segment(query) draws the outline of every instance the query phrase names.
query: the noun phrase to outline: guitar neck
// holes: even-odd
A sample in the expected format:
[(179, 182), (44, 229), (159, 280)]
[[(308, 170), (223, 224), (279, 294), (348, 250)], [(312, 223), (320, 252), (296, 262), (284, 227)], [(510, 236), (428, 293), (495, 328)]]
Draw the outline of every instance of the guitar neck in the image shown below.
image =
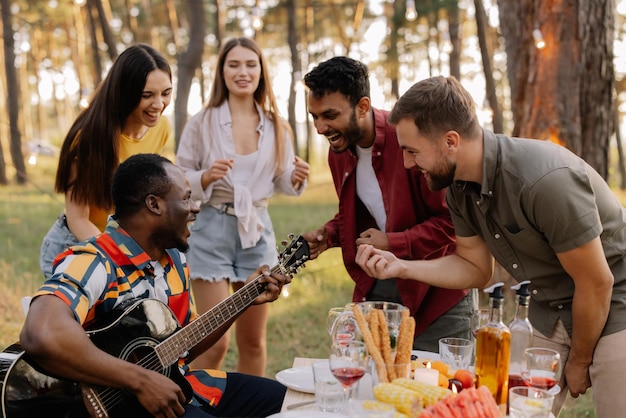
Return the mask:
[[(265, 288), (265, 283), (261, 283), (260, 280), (263, 276), (260, 275), (220, 303), (156, 346), (155, 350), (163, 365), (167, 366), (175, 363), (189, 351), (226, 323), (238, 315), (252, 304), (257, 297), (262, 294)], [(280, 267), (276, 266), (271, 269), (272, 273), (276, 272), (280, 272)]]

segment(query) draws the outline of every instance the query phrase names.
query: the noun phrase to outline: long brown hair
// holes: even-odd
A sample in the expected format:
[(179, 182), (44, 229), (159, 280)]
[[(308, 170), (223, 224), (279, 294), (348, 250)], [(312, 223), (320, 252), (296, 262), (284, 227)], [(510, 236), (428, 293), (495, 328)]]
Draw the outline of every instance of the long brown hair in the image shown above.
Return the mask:
[[(113, 174), (119, 163), (119, 151), (120, 135), (128, 117), (140, 103), (148, 74), (157, 69), (166, 72), (171, 77), (171, 69), (164, 57), (149, 45), (139, 44), (128, 48), (118, 56), (104, 80), (97, 87), (88, 107), (79, 114), (66, 136), (61, 148), (55, 182), (55, 192), (66, 193), (71, 189), (76, 202), (100, 207), (109, 210), (113, 207), (111, 188)], [(72, 167), (75, 163), (75, 178), (72, 181)]]
[(225, 43), (221, 49), (218, 58), (218, 63), (210, 97), (205, 108), (215, 108), (220, 106), (228, 99), (229, 93), (224, 78), (224, 67), (227, 55), (235, 46), (241, 46), (252, 51), (258, 56), (261, 67), (261, 75), (258, 86), (254, 93), (254, 99), (266, 113), (273, 122), (275, 130), (275, 141), (277, 172), (278, 175), (284, 170), (283, 163), (285, 152), (285, 130), (289, 133), (293, 140), (293, 135), (290, 125), (280, 116), (277, 105), (276, 99), (271, 86), (271, 80), (267, 70), (268, 66), (260, 48), (253, 40), (243, 37), (232, 38)]

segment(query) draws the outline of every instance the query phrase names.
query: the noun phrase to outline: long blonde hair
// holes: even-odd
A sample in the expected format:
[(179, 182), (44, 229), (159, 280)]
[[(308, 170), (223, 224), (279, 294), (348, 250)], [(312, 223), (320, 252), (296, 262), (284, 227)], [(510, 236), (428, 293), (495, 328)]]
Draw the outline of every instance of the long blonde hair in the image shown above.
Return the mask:
[(236, 46), (241, 46), (252, 51), (258, 56), (261, 67), (261, 75), (258, 86), (253, 95), (255, 100), (272, 121), (275, 129), (276, 169), (276, 175), (282, 173), (284, 169), (283, 164), (285, 152), (285, 131), (293, 138), (291, 127), (280, 115), (278, 109), (276, 99), (272, 89), (266, 61), (260, 48), (253, 40), (243, 37), (237, 38), (232, 38), (222, 45), (218, 58), (218, 63), (210, 97), (206, 105), (206, 109), (219, 107), (228, 99), (229, 93), (224, 78), (224, 67), (227, 54)]

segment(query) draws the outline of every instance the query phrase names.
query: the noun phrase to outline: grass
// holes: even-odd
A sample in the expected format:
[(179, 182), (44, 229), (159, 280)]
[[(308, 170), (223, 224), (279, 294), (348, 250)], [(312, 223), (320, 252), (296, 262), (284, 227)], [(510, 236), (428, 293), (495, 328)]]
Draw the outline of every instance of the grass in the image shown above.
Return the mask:
[[(33, 181), (25, 187), (8, 186), (0, 188), (0, 279), (3, 296), (0, 300), (0, 350), (17, 340), (24, 316), (20, 304), (20, 297), (34, 293), (42, 281), (38, 260), (41, 240), (63, 208), (62, 197), (52, 193), (56, 161), (43, 157), (35, 167), (29, 167), (29, 174)], [(327, 312), (330, 307), (343, 305), (351, 299), (353, 285), (343, 266), (340, 249), (330, 249), (314, 261), (309, 262), (294, 278), (288, 289), (289, 295), (271, 304), (267, 338), (268, 354), (267, 376), (272, 377), (280, 370), (291, 367), (294, 357), (327, 357), (329, 340), (325, 325)], [(270, 209), (278, 241), (285, 239), (289, 233), (299, 234), (318, 227), (335, 214), (337, 206), (337, 199), (326, 168), (322, 166), (313, 170), (312, 180), (304, 194), (298, 198), (279, 196), (272, 198)], [(560, 418), (595, 417), (589, 394), (574, 400), (569, 398)], [(223, 369), (231, 370), (235, 368), (237, 353), (233, 338)]]

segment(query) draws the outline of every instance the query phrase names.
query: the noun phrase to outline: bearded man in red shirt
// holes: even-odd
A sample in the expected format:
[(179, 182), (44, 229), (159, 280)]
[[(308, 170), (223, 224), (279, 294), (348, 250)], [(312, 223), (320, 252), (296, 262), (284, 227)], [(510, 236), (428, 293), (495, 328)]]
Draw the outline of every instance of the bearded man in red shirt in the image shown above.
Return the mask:
[(308, 90), (308, 109), (318, 133), (328, 139), (330, 146), (328, 160), (339, 202), (338, 213), (322, 227), (302, 234), (309, 244), (311, 260), (330, 247), (341, 247), (345, 266), (355, 284), (352, 301), (386, 301), (400, 303), (408, 307), (416, 322), (414, 349), (438, 352), (438, 339), (445, 337), (470, 338), (470, 318), (475, 307), (474, 292), (467, 290), (448, 290), (404, 279), (378, 280), (367, 275), (355, 262), (357, 247), (362, 244), (370, 244), (377, 248), (393, 252), (397, 257), (414, 260), (439, 258), (455, 251), (455, 232), (445, 200), (445, 190), (434, 192), (429, 189), (422, 171), (403, 168), (403, 154), (397, 140), (395, 127), (387, 122), (388, 112), (371, 107), (369, 76), (367, 67), (363, 63), (340, 55), (322, 63), (303, 77)]

